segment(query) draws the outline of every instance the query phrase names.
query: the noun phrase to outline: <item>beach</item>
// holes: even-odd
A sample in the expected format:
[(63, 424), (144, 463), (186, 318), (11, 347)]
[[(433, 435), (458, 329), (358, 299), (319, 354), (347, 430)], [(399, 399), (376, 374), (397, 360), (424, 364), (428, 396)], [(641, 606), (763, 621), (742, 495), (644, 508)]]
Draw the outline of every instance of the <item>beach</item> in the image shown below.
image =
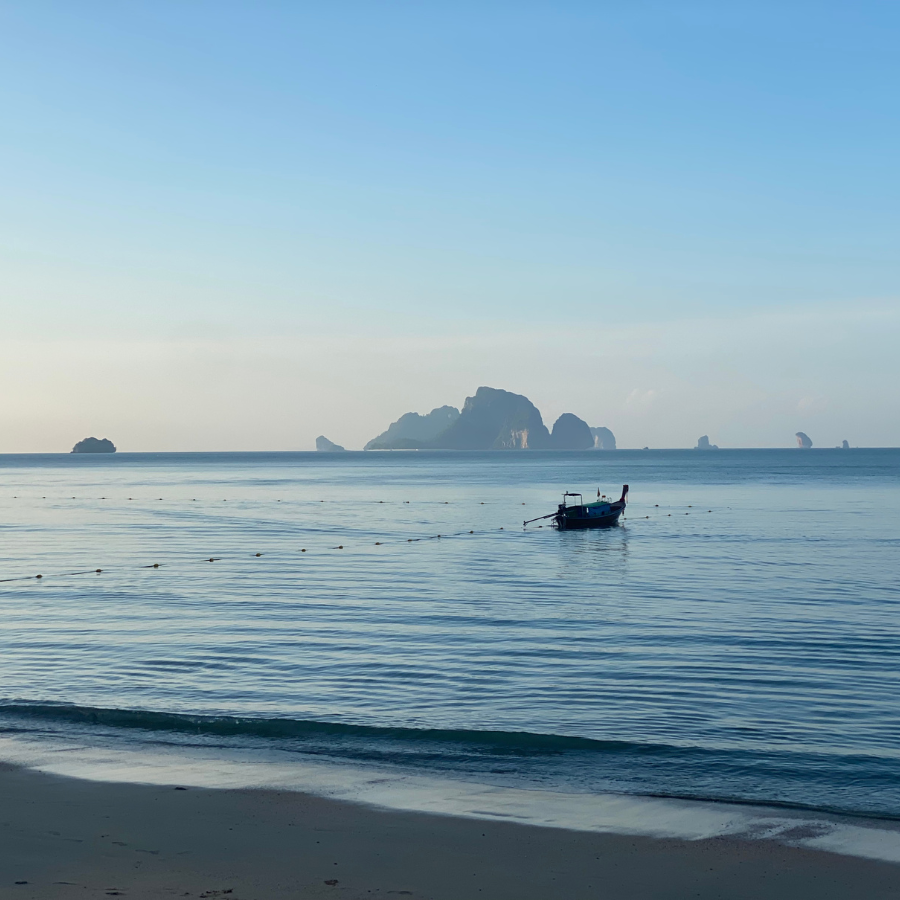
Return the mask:
[[(0, 521), (5, 522), (0, 603), (0, 899), (122, 896), (254, 900), (313, 897), (527, 898), (872, 898), (900, 896), (900, 760), (896, 752), (898, 672), (894, 535), (900, 533), (899, 451), (826, 452), (738, 451), (715, 454), (623, 451), (611, 454), (468, 455), (220, 454), (3, 457)], [(632, 483), (627, 519), (617, 528), (581, 533), (522, 528), (522, 520), (543, 513), (558, 484), (582, 485)], [(831, 523), (852, 506), (854, 528), (836, 531)]]
[(332, 898), (407, 897), (434, 900), (544, 900), (548, 898), (630, 898), (634, 900), (741, 898), (817, 898), (894, 898), (900, 895), (900, 866), (760, 841), (715, 840), (685, 841), (580, 832), (491, 821), (385, 810), (287, 791), (180, 789), (176, 786), (106, 783), (49, 775), (5, 764), (0, 770), (0, 897), (21, 900), (106, 897), (151, 898), (185, 897), (236, 900), (278, 900), (282, 898)]

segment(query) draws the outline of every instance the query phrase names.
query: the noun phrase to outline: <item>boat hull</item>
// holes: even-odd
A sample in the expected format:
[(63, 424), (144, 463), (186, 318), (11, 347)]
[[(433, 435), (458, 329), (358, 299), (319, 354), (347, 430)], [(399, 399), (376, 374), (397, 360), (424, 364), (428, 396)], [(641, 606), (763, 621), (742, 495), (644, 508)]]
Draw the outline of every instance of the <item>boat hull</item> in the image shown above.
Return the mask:
[(599, 516), (559, 514), (554, 518), (558, 530), (579, 530), (610, 527), (617, 525), (620, 516), (623, 510), (616, 510), (606, 515)]

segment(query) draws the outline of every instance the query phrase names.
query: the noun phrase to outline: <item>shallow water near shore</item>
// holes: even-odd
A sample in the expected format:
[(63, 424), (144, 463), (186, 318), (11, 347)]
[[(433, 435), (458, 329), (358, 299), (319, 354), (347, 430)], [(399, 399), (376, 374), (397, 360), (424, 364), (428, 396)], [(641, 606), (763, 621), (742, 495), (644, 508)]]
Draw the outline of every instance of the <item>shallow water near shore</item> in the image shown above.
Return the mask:
[[(900, 450), (628, 451), (583, 453), (119, 454), (112, 456), (0, 456), (0, 756), (72, 774), (170, 771), (174, 753), (231, 774), (262, 766), (246, 783), (266, 777), (295, 787), (344, 779), (362, 799), (386, 804), (384, 791), (424, 797), (425, 785), (480, 785), (487, 797), (512, 796), (553, 798), (646, 797), (778, 806), (788, 815), (882, 817), (888, 838), (900, 813), (900, 634), (895, 560), (900, 546)], [(632, 486), (626, 518), (617, 529), (563, 534), (521, 521), (553, 510), (563, 489), (617, 494), (625, 481)], [(373, 800), (374, 782), (389, 785)]]

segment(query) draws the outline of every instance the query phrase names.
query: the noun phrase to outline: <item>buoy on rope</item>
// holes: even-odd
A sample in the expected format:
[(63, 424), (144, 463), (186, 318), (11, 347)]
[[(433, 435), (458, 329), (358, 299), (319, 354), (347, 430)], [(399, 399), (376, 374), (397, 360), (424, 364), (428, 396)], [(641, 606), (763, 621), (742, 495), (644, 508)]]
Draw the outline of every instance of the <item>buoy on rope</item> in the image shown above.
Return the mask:
[(261, 557), (262, 555), (262, 554), (258, 552), (254, 555), (257, 557)]
[(306, 548), (302, 548), (300, 552), (306, 552)]
[(37, 579), (41, 579), (43, 577), (42, 574), (38, 574), (34, 577)]
[(470, 530), (469, 533), (470, 534), (474, 534), (474, 531)]
[(102, 569), (99, 568), (94, 571), (98, 574), (102, 572)]
[(375, 546), (379, 546), (382, 545), (382, 542), (375, 542)]

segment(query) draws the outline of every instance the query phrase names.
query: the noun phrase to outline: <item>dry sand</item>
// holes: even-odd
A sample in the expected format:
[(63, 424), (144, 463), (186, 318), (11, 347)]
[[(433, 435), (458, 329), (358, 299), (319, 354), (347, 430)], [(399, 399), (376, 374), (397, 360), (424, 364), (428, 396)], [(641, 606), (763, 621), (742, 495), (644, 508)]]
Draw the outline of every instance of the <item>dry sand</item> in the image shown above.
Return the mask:
[(0, 898), (35, 898), (200, 898), (224, 900), (279, 900), (283, 898), (431, 898), (435, 900), (539, 900), (592, 898), (738, 900), (753, 898), (809, 900), (900, 898), (900, 866), (768, 843), (717, 839), (691, 842), (580, 832), (377, 809), (290, 792), (211, 790), (92, 782), (53, 776), (0, 765)]

